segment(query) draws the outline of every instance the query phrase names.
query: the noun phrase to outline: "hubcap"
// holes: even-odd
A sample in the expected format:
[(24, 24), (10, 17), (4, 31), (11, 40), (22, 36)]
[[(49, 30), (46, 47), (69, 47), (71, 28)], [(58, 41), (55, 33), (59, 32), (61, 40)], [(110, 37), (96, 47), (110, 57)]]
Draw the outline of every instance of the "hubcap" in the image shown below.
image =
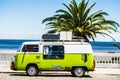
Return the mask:
[(36, 73), (36, 69), (34, 67), (30, 67), (28, 71), (28, 74), (31, 75), (35, 75)]
[(75, 71), (76, 76), (82, 76), (84, 72), (82, 68), (76, 68)]

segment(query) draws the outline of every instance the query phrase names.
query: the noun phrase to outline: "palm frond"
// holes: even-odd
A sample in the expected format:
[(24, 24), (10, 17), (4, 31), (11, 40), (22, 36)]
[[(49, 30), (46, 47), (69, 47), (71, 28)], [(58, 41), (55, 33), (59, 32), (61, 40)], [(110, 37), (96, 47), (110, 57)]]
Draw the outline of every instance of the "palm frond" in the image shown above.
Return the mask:
[[(96, 3), (93, 3), (89, 8), (85, 10), (84, 16), (84, 20), (88, 17), (89, 13), (93, 7), (94, 7)], [(87, 2), (87, 4), (88, 4), (88, 3)]]
[(112, 33), (110, 32), (115, 31), (116, 33), (118, 26), (119, 28), (119, 24), (116, 22), (111, 20), (107, 20), (106, 21), (105, 16), (109, 16), (107, 15), (109, 14), (101, 10), (99, 10), (93, 13), (90, 13), (90, 12), (96, 4), (96, 2), (93, 3), (89, 6), (88, 7), (89, 0), (86, 3), (85, 0), (83, 0), (79, 3), (77, 4), (75, 0), (73, 0), (67, 5), (63, 3), (63, 6), (68, 10), (60, 9), (56, 11), (56, 15), (54, 15), (51, 17), (46, 18), (41, 22), (44, 23), (46, 22), (46, 27), (47, 25), (46, 29), (49, 29), (48, 33), (53, 33), (63, 31), (72, 31), (74, 36), (80, 36), (85, 38), (87, 42), (88, 41), (90, 40), (88, 39), (92, 39), (94, 42), (97, 35), (98, 34), (102, 35), (103, 36), (108, 36), (112, 38), (114, 41), (114, 38), (107, 33)]

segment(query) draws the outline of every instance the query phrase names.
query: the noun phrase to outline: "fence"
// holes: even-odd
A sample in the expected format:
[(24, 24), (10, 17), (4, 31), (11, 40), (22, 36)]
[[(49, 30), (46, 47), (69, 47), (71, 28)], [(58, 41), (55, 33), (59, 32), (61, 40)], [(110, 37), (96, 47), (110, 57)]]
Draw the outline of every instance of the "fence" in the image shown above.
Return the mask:
[(0, 53), (0, 65), (10, 65), (10, 63), (14, 58), (15, 53), (16, 55), (15, 51), (14, 53), (10, 52), (12, 53), (8, 52), (10, 53), (6, 52), (3, 52), (5, 53)]
[(120, 54), (112, 54), (108, 53), (110, 54), (106, 54), (100, 53), (102, 54), (95, 54), (94, 56), (96, 64), (96, 67), (106, 67), (109, 68), (107, 67), (112, 68), (120, 68)]
[[(98, 54), (94, 54), (94, 58), (96, 63), (96, 67), (102, 68), (105, 67), (116, 68), (120, 68), (120, 54), (106, 54), (100, 53)], [(9, 65), (12, 60), (14, 59), (14, 55), (17, 53), (13, 52), (15, 53), (9, 53), (5, 52), (7, 53), (0, 53), (0, 65)]]

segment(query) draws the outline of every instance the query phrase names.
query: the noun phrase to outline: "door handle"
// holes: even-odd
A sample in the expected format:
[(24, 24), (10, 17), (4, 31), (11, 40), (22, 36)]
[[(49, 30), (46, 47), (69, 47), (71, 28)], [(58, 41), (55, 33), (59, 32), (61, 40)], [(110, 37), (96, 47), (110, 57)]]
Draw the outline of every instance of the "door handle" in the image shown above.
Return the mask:
[(39, 59), (40, 57), (41, 56), (36, 56), (36, 59)]

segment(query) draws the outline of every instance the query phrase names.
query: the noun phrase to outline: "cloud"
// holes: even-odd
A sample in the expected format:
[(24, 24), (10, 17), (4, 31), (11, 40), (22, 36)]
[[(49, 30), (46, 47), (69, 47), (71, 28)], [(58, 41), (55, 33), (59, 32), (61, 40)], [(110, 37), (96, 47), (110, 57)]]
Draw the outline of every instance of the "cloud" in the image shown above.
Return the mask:
[[(97, 41), (115, 41), (113, 39), (107, 36), (97, 35), (96, 39), (94, 40)], [(113, 37), (117, 42), (120, 42), (120, 33), (118, 32), (113, 32), (110, 34), (109, 32), (109, 35)]]
[[(23, 30), (25, 31), (20, 31), (14, 30), (16, 31), (12, 30), (7, 30), (5, 31), (1, 31), (0, 34), (0, 39), (37, 39), (37, 40), (41, 39), (42, 34), (43, 34), (45, 33), (38, 31), (36, 31), (32, 30), (34, 31), (30, 30), (25, 30), (27, 31)], [(94, 40), (97, 41), (113, 41), (110, 37), (106, 36), (97, 35), (96, 39)], [(120, 42), (120, 33), (116, 32), (112, 32), (110, 35), (117, 41)], [(91, 39), (91, 41), (92, 41), (92, 40)]]
[(0, 39), (40, 39), (41, 35), (41, 33), (40, 32), (32, 31), (26, 31), (28, 30), (24, 31), (15, 31), (9, 30), (11, 31), (7, 30), (3, 32), (0, 32)]

